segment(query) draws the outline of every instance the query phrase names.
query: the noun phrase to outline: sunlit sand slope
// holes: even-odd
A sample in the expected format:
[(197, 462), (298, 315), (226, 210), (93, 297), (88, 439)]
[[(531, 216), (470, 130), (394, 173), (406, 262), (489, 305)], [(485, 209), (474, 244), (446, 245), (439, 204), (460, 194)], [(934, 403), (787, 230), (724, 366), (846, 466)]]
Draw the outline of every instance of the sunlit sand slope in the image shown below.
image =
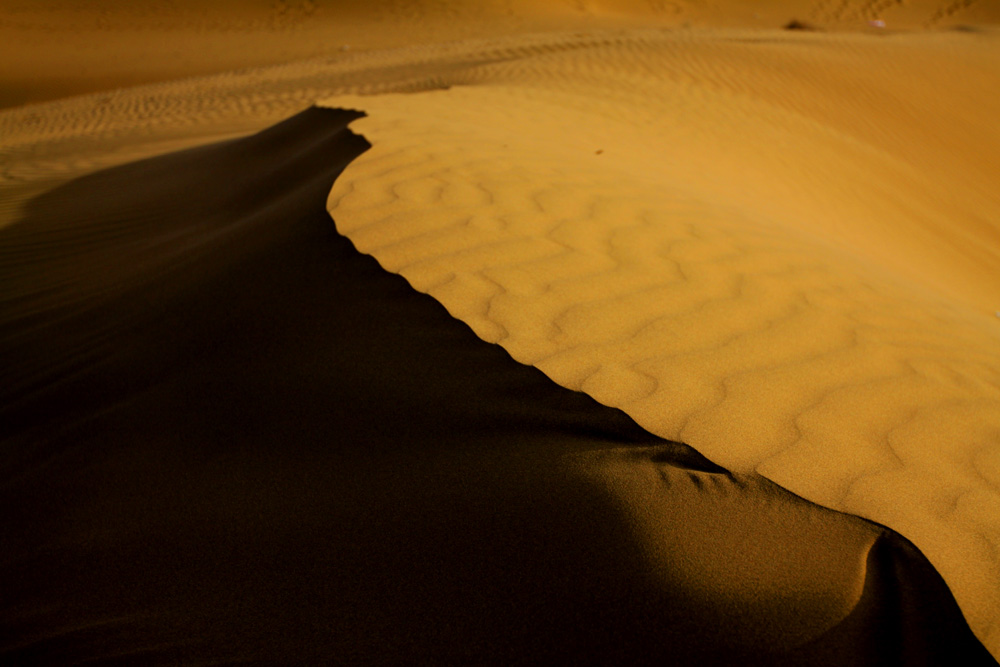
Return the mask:
[(100, 170), (30, 199), (18, 221), (0, 231), (0, 641), (3, 665), (134, 664), (562, 664), (779, 665), (996, 664), (972, 634), (942, 578), (910, 543), (879, 525), (810, 504), (755, 474), (732, 474), (681, 443), (664, 441), (638, 427), (626, 414), (564, 388), (490, 344), (337, 233), (324, 205), (334, 177), (369, 144), (346, 128), (357, 112), (311, 108), (259, 133)]
[(405, 95), (337, 96), (325, 103), (364, 110), (369, 116), (352, 124), (374, 147), (344, 172), (328, 203), (341, 231), (384, 266), (436, 298), (486, 340), (502, 344), (516, 359), (537, 366), (558, 382), (625, 410), (648, 430), (684, 441), (729, 469), (758, 472), (812, 501), (882, 522), (912, 539), (942, 572), (976, 632), (995, 653), (1000, 650), (1000, 326), (1000, 203), (992, 158), (1000, 147), (1000, 98), (985, 94), (1000, 76), (996, 39), (990, 34), (922, 34), (884, 38), (793, 33), (672, 33), (644, 32), (529, 47), (510, 42), (510, 61), (477, 63), (427, 80), (442, 89)]

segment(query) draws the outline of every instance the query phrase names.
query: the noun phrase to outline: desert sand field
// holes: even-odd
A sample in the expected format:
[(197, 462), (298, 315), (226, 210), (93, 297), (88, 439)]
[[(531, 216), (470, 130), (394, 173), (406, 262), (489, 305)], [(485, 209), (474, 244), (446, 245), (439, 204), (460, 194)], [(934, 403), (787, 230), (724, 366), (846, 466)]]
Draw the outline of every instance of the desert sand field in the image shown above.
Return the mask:
[(993, 664), (1000, 653), (1000, 86), (1000, 4), (986, 1), (458, 0), (148, 2), (7, 2), (0, 10), (0, 325), (0, 661), (5, 664), (492, 663), (851, 665)]

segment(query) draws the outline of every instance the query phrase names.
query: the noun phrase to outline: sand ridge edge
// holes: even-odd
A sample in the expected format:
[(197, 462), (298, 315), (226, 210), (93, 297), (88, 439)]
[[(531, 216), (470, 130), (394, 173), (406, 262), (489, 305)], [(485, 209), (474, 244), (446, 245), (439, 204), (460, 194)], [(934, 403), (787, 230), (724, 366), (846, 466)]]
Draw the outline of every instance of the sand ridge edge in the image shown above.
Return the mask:
[(309, 662), (347, 656), (364, 662), (425, 659), (448, 663), (541, 660), (670, 661), (674, 664), (839, 664), (847, 653), (859, 664), (881, 664), (914, 650), (924, 659), (961, 655), (972, 664), (995, 664), (969, 630), (947, 588), (919, 552), (876, 525), (807, 503), (758, 476), (729, 473), (681, 443), (661, 441), (621, 412), (554, 384), (535, 368), (518, 363), (338, 235), (323, 205), (332, 179), (369, 143), (345, 128), (359, 113), (312, 108), (255, 135), (175, 152), (93, 173), (31, 200), (24, 218), (0, 232), (5, 261), (2, 297), (21, 306), (4, 312), (3, 369), (20, 382), (3, 384), (0, 490), (4, 500), (4, 659), (32, 664), (111, 660), (198, 664), (222, 661)]

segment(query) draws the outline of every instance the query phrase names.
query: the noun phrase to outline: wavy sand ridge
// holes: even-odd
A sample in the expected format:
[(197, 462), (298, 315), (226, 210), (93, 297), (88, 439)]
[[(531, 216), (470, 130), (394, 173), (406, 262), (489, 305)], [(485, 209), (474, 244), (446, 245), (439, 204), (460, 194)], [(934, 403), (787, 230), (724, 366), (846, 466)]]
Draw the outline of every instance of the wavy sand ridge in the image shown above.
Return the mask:
[(705, 664), (776, 665), (996, 664), (972, 634), (942, 578), (910, 543), (881, 526), (806, 502), (755, 474), (733, 474), (683, 444), (660, 440), (621, 412), (563, 387), (479, 338), (431, 297), (418, 293), (338, 234), (324, 206), (334, 178), (369, 144), (346, 128), (357, 112), (312, 107), (256, 134), (124, 164), (68, 182), (31, 200), (19, 222), (0, 231), (0, 294), (7, 300), (0, 323), (0, 509), (4, 549), (0, 549), (0, 662), (11, 665), (121, 663), (206, 665), (268, 663), (440, 664)]
[(332, 98), (328, 104), (362, 109), (370, 116), (351, 125), (374, 144), (336, 183), (328, 203), (340, 230), (365, 252), (441, 302), (486, 340), (500, 343), (519, 361), (536, 365), (556, 381), (623, 409), (653, 433), (690, 443), (708, 457), (737, 472), (754, 470), (812, 501), (884, 523), (915, 541), (948, 581), (975, 632), (996, 655), (1000, 650), (1000, 449), (1000, 322), (993, 313), (1000, 290), (1000, 203), (987, 159), (1000, 145), (1000, 101), (982, 97), (982, 86), (1000, 75), (992, 36), (918, 35), (882, 40), (857, 36), (644, 34), (477, 67), (441, 77), (452, 89), (415, 94)]
[(338, 223), (361, 246), (435, 296), (488, 340), (497, 340), (559, 381), (623, 408), (658, 433), (682, 437), (730, 468), (758, 470), (808, 498), (879, 520), (913, 538), (947, 578), (976, 631), (996, 653), (997, 364), (995, 184), (988, 157), (995, 154), (997, 101), (984, 93), (997, 80), (996, 34), (989, 32), (873, 37), (738, 31), (533, 36), (337, 57), (15, 109), (0, 114), (3, 217), (11, 218), (27, 199), (57, 181), (146, 155), (263, 126), (323, 95), (452, 89), (415, 95), (338, 98), (373, 114), (354, 124), (376, 147), (348, 170), (333, 193)]
[(273, 124), (324, 96), (347, 93), (367, 94), (435, 89), (445, 86), (443, 78), (474, 64), (508, 61), (568, 48), (579, 49), (609, 39), (602, 35), (553, 38), (550, 34), (523, 35), (514, 44), (508, 39), (482, 39), (334, 56), (91, 94), (0, 111), (0, 228), (16, 219), (25, 201), (63, 182), (105, 168), (169, 151), (241, 135)]

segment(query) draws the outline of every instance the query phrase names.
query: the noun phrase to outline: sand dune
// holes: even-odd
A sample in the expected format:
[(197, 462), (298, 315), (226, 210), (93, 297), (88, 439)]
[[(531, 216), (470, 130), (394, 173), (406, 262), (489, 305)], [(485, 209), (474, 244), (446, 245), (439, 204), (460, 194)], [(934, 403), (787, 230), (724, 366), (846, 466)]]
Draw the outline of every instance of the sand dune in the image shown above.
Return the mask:
[(123, 0), (102, 0), (98, 3), (69, 0), (8, 0), (0, 9), (0, 54), (6, 66), (0, 76), (0, 107), (125, 86), (287, 62), (291, 60), (421, 44), (559, 30), (603, 30), (613, 27), (727, 26), (732, 27), (775, 28), (796, 20), (815, 27), (843, 30), (869, 29), (868, 20), (883, 19), (890, 30), (932, 29), (1000, 22), (1000, 6), (985, 0), (911, 0), (905, 3), (873, 0), (758, 0), (752, 3), (693, 0), (370, 0), (363, 4), (341, 0), (227, 0), (208, 3), (191, 0), (134, 3)]
[(259, 134), (122, 165), (74, 180), (32, 200), (17, 223), (0, 231), (5, 335), (1, 346), (4, 534), (1, 656), (5, 664), (292, 662), (460, 663), (668, 661), (672, 664), (882, 664), (962, 658), (968, 664), (992, 664), (941, 578), (911, 544), (877, 525), (804, 502), (759, 476), (729, 473), (687, 446), (646, 433), (623, 413), (556, 385), (537, 370), (516, 362), (339, 236), (322, 206), (332, 180), (368, 143), (344, 129), (357, 113), (310, 109)]
[[(665, 649), (660, 632), (678, 622), (654, 595), (698, 595), (696, 618), (667, 633), (696, 660), (711, 646), (746, 659), (779, 649), (792, 664), (837, 664), (921, 663), (952, 650), (980, 659), (949, 596), (993, 655), (1000, 655), (1000, 458), (1000, 203), (992, 157), (1000, 145), (996, 3), (974, 2), (665, 3), (639, 1), (435, 3), (385, 1), (360, 14), (337, 2), (113, 6), (101, 14), (69, 2), (11, 4), (0, 12), (3, 105), (101, 90), (105, 92), (0, 111), (0, 276), (4, 482), (10, 548), (3, 560), (7, 580), (24, 578), (1, 621), (21, 639), (3, 644), (8, 656), (59, 663), (73, 656), (207, 660), (289, 656), (305, 661), (348, 646), (365, 657), (483, 649), (482, 627), (463, 626), (451, 642), (387, 602), (393, 595), (352, 551), (307, 565), (293, 551), (322, 549), (345, 530), (373, 549), (381, 529), (398, 540), (377, 554), (389, 569), (407, 552), (427, 556), (400, 599), (418, 600), (427, 585), (445, 599), (425, 617), (457, 625), (489, 606), (487, 592), (464, 604), (469, 582), (492, 571), (485, 561), (444, 579), (428, 563), (492, 550), (495, 540), (469, 528), (499, 502), (521, 518), (539, 498), (520, 477), (566, 490), (548, 504), (559, 518), (571, 508), (588, 529), (550, 523), (568, 546), (590, 530), (589, 572), (645, 569), (644, 579), (613, 578), (580, 617), (592, 623), (610, 608), (629, 618), (651, 604), (662, 623), (621, 649), (624, 624), (590, 636), (555, 610), (582, 603), (569, 588), (540, 588), (545, 566), (517, 561), (537, 575), (504, 599), (554, 623), (553, 659), (568, 644), (618, 660)], [(346, 423), (375, 438), (344, 382), (345, 362), (312, 369), (327, 354), (369, 359), (384, 371), (348, 375), (368, 402), (391, 390), (378, 419), (424, 448), (432, 411), (474, 424), (446, 437), (468, 442), (521, 431), (542, 440), (485, 464), (433, 450), (441, 465), (401, 484), (398, 467), (356, 461), (368, 491), (333, 470), (351, 447), (322, 448)], [(567, 392), (480, 342), (399, 281), (384, 294), (420, 322), (357, 347), (357, 332), (335, 324), (344, 311), (370, 312), (363, 299), (338, 292), (345, 280), (365, 292), (384, 278), (343, 240), (320, 243), (324, 197), (341, 235), (516, 359), (636, 420)], [(290, 611), (337, 562), (362, 581), (375, 621), (401, 625), (385, 647), (323, 632), (361, 598), (335, 604), (340, 578), (302, 610)], [(481, 510), (425, 530), (411, 551), (385, 511), (414, 499), (432, 515), (470, 503)], [(366, 112), (349, 126), (372, 146), (352, 163), (344, 114), (327, 126), (319, 110), (253, 138), (209, 146), (277, 123), (315, 102)], [(666, 456), (686, 491), (660, 506), (635, 484)], [(783, 567), (737, 576), (728, 555), (748, 548), (763, 549), (751, 569), (789, 549)], [(576, 406), (502, 426), (525, 407), (519, 393)], [(367, 510), (323, 519), (338, 488)], [(504, 651), (541, 651), (541, 636), (522, 629)], [(942, 575), (950, 594), (907, 540), (850, 515), (876, 521), (911, 539)], [(329, 275), (319, 268), (333, 256), (362, 271)], [(629, 538), (596, 525), (612, 513)], [(468, 362), (429, 380), (452, 355)], [(451, 482), (466, 491), (447, 500), (435, 495)], [(458, 529), (470, 542), (434, 542)], [(378, 445), (393, 461), (402, 440)], [(703, 525), (677, 540), (677, 524)], [(229, 619), (213, 635), (205, 619)], [(778, 609), (790, 590), (800, 606)], [(792, 18), (807, 30), (777, 30)], [(504, 536), (527, 530), (512, 519)]]
[(656, 434), (686, 442), (730, 469), (759, 472), (810, 500), (888, 524), (914, 540), (943, 573), (979, 634), (992, 646), (1000, 600), (996, 460), (1000, 419), (1000, 323), (995, 314), (1000, 286), (1000, 207), (986, 145), (1000, 146), (997, 99), (980, 99), (983, 86), (1000, 76), (994, 45), (955, 34), (876, 40), (863, 36), (821, 37), (773, 34), (764, 42), (744, 34), (645, 35), (616, 36), (577, 52), (570, 41), (540, 56), (482, 66), (456, 76), (450, 90), (407, 95), (334, 98), (331, 103), (367, 111), (353, 126), (375, 145), (338, 181), (329, 204), (341, 230), (361, 249), (439, 300), (487, 341), (499, 342), (518, 360), (536, 365), (560, 383), (623, 409)]

